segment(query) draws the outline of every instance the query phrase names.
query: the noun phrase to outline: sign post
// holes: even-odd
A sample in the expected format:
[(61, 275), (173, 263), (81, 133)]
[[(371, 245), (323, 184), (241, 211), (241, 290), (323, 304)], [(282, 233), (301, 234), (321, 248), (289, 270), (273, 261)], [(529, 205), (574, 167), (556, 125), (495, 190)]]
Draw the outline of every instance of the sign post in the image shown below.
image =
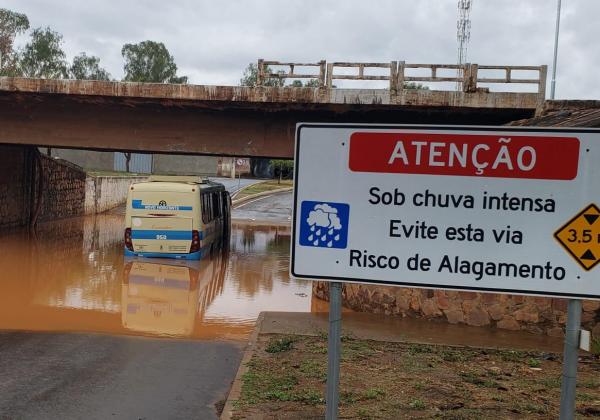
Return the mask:
[(328, 355), (327, 385), (326, 396), (326, 420), (336, 420), (338, 417), (339, 393), (340, 359), (341, 361), (341, 335), (342, 297), (342, 284), (338, 282), (332, 282), (330, 286), (329, 294), (330, 298), (329, 309)]
[(577, 299), (570, 299), (568, 305), (567, 324), (566, 326), (563, 359), (563, 369), (561, 385), (560, 416), (560, 420), (571, 420), (574, 418), (576, 393), (576, 382), (578, 355), (578, 351), (580, 342), (579, 338), (581, 317), (581, 301)]
[(566, 341), (561, 412), (573, 414), (581, 299), (600, 299), (600, 283), (592, 271), (600, 261), (600, 210), (594, 202), (600, 195), (600, 130), (499, 127), (482, 127), (325, 124), (298, 124), (296, 137), (294, 207), (290, 272), (293, 277), (331, 281), (330, 344), (328, 388), (328, 414), (335, 396), (330, 396), (330, 384), (337, 386), (339, 374), (333, 370), (339, 349), (333, 341), (338, 323), (336, 296), (338, 282), (355, 282), (413, 287), (570, 298)]

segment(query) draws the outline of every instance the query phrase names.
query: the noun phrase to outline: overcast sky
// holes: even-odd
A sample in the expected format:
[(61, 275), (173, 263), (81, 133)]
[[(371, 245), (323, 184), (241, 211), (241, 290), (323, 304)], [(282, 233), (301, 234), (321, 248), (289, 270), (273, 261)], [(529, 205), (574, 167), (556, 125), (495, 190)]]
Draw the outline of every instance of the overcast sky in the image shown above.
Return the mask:
[[(181, 75), (188, 75), (191, 84), (238, 84), (241, 73), (248, 63), (260, 58), (284, 61), (346, 61), (385, 62), (396, 60), (417, 63), (455, 63), (457, 58), (456, 25), (457, 13), (456, 0), (337, 0), (272, 1), (268, 0), (207, 1), (201, 0), (105, 0), (94, 2), (66, 0), (0, 0), (0, 6), (27, 14), (33, 27), (49, 26), (64, 35), (64, 48), (69, 58), (82, 51), (100, 57), (102, 65), (118, 80), (123, 76), (122, 44), (148, 40), (163, 41), (175, 59)], [(468, 61), (481, 64), (547, 65), (551, 68), (557, 0), (474, 0), (471, 16), (472, 25)], [(598, 76), (600, 69), (600, 0), (563, 0), (556, 98), (600, 99)], [(21, 37), (17, 43), (22, 46), (27, 38)]]

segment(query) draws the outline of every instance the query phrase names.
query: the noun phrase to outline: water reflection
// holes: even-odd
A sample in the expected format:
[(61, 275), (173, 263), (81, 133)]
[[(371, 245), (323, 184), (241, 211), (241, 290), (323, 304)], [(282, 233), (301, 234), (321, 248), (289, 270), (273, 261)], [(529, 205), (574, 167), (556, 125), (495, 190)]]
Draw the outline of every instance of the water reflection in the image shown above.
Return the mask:
[(22, 229), (0, 235), (0, 329), (10, 330), (61, 331), (88, 331), (117, 334), (204, 338), (245, 338), (251, 331), (259, 311), (266, 310), (311, 311), (310, 282), (291, 280), (288, 275), (290, 227), (233, 224), (230, 253), (191, 263), (159, 259), (124, 259), (122, 249), (123, 215), (101, 215), (42, 224), (34, 234)]

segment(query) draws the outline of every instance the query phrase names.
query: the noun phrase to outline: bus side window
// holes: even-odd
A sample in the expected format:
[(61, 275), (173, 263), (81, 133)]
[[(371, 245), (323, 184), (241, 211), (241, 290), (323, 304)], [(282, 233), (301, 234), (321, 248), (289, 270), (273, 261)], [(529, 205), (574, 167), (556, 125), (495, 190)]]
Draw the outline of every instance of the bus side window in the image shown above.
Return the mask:
[(219, 218), (221, 217), (220, 210), (219, 198), (217, 193), (211, 193), (212, 202), (213, 206), (213, 214), (215, 218)]
[(210, 222), (210, 208), (208, 200), (208, 194), (204, 193), (206, 194), (202, 194), (201, 198), (202, 208), (202, 219), (205, 224)]

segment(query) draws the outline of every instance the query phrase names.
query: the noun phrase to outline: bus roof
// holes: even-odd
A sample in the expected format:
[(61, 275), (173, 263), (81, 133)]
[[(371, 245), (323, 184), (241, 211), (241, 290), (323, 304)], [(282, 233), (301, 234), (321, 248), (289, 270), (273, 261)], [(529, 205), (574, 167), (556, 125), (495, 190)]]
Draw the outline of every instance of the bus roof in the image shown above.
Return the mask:
[(159, 182), (155, 181), (153, 182), (144, 182), (132, 184), (131, 188), (133, 191), (156, 192), (158, 191), (163, 192), (193, 192), (197, 187), (201, 190), (209, 189), (224, 190), (224, 188), (222, 184), (212, 182), (198, 183), (176, 182)]
[(158, 175), (151, 175), (148, 180), (150, 182), (179, 182), (200, 184), (209, 182), (207, 178), (203, 178), (200, 176), (189, 175), (183, 176)]

